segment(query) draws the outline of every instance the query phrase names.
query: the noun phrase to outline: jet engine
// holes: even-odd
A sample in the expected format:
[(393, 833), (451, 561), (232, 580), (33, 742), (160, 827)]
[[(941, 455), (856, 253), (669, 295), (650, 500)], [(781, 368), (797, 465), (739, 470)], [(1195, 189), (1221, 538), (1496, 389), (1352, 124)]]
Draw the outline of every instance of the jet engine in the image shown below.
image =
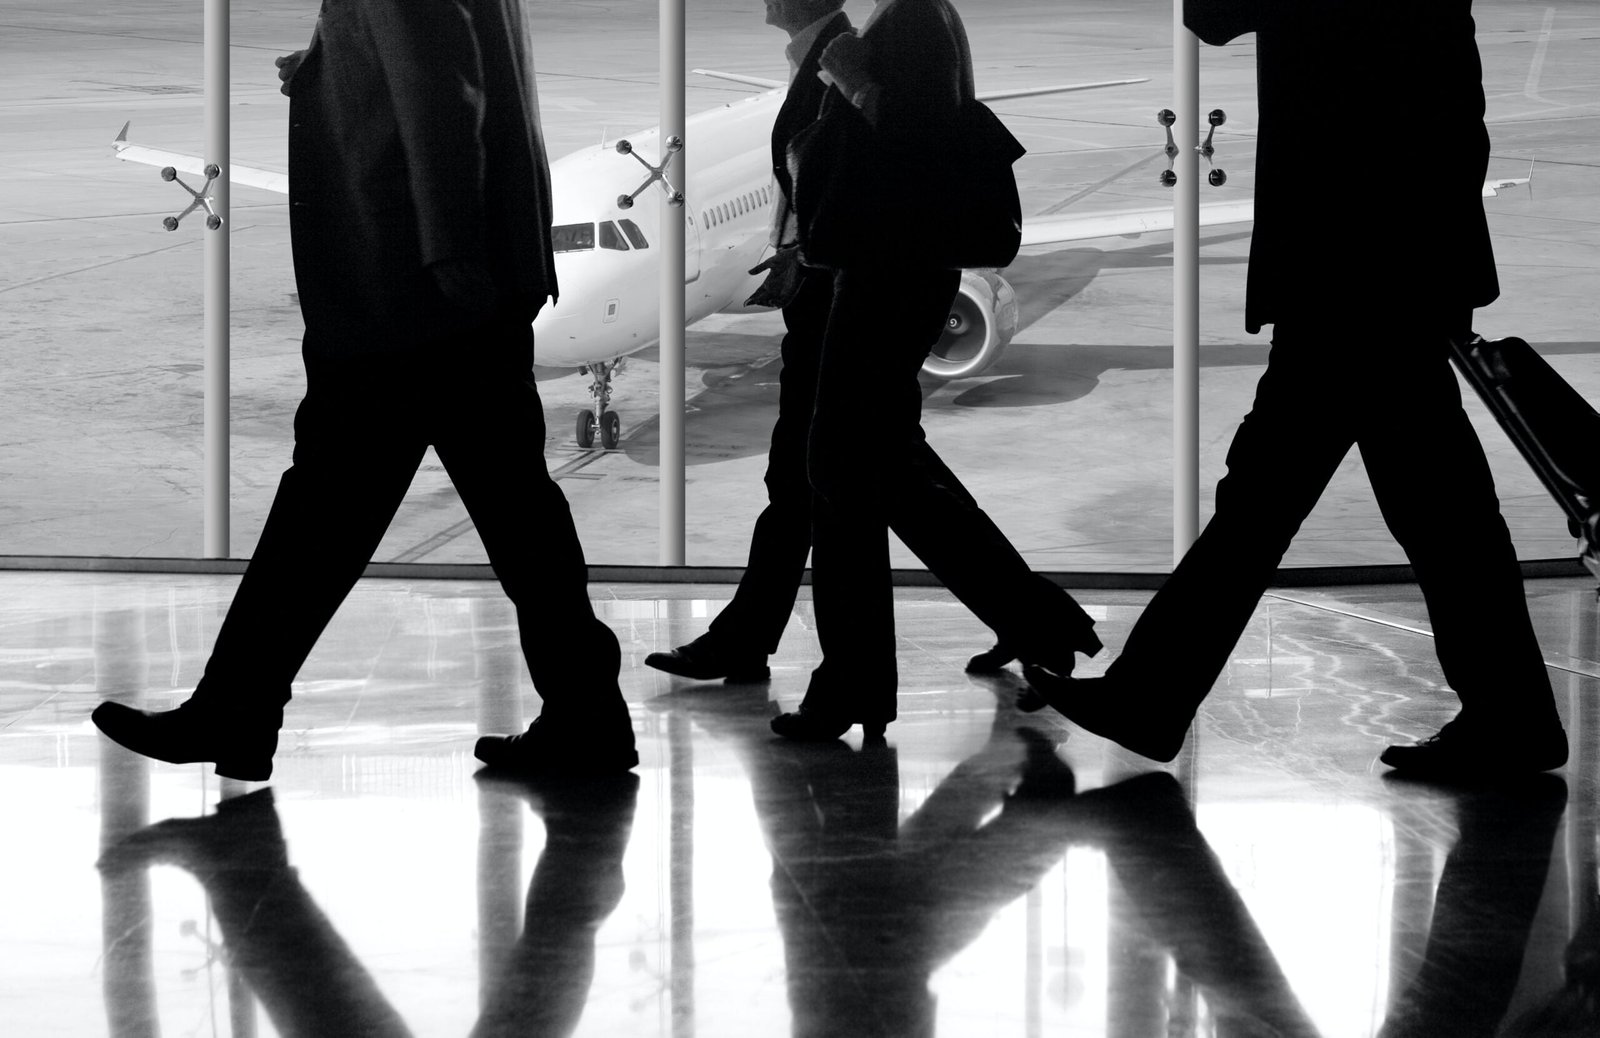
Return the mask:
[(937, 378), (950, 380), (978, 375), (996, 361), (1015, 334), (1018, 326), (1018, 307), (1014, 289), (995, 269), (963, 271), (958, 293), (952, 305), (945, 330), (924, 363), (923, 371)]

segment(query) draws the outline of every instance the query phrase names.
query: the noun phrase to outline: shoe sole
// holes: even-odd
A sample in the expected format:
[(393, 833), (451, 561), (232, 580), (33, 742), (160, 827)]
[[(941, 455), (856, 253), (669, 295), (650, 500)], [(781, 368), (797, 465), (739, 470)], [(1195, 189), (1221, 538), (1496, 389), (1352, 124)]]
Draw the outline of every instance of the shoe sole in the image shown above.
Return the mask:
[(1485, 764), (1483, 760), (1492, 759), (1487, 755), (1470, 763), (1454, 759), (1416, 756), (1407, 752), (1411, 747), (1389, 747), (1380, 754), (1379, 761), (1398, 775), (1415, 778), (1456, 781), (1465, 780), (1480, 780), (1497, 776), (1504, 777), (1527, 776), (1542, 774), (1562, 768), (1568, 761), (1568, 753), (1551, 753), (1543, 760), (1534, 759), (1511, 762), (1501, 759), (1492, 764)]

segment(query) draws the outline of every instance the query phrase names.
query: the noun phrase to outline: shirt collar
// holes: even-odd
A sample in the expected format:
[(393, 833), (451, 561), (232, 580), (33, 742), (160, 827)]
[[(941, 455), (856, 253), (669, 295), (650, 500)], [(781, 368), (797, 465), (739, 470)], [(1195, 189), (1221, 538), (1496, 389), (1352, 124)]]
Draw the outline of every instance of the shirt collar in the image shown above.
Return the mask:
[(790, 80), (793, 81), (806, 57), (817, 41), (824, 26), (840, 14), (840, 11), (833, 11), (808, 25), (794, 36), (786, 48), (786, 53), (790, 66)]

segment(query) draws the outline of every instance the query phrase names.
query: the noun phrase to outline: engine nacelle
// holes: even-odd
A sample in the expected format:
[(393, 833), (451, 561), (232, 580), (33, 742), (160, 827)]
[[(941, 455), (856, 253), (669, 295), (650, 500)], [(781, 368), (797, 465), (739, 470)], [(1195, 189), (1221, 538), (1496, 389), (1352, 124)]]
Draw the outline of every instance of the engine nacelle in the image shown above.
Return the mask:
[(963, 270), (958, 292), (952, 305), (945, 330), (924, 363), (922, 371), (938, 378), (949, 380), (978, 375), (996, 361), (1014, 336), (1018, 326), (1018, 308), (1015, 290), (995, 269)]

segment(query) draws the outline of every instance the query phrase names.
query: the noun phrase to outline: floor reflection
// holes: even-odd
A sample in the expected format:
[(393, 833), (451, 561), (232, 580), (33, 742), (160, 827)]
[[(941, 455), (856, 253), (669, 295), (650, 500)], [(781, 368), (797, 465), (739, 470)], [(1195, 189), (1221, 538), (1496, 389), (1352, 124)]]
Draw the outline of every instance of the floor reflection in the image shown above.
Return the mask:
[[(1567, 784), (1557, 775), (1544, 775), (1500, 787), (1438, 790), (1456, 809), (1458, 835), (1439, 876), (1420, 966), (1397, 996), (1380, 1033), (1387, 1038), (1435, 1035), (1494, 1035), (1506, 1014), (1520, 973), (1531, 927), (1548, 878), (1553, 843), (1567, 803)], [(1397, 806), (1400, 814), (1417, 803), (1409, 798)], [(1397, 788), (1413, 784), (1389, 779)]]
[[(1454, 708), (1405, 589), (1265, 603), (1178, 762), (1158, 771), (1081, 732), (1010, 709), (1011, 678), (970, 681), (960, 665), (983, 632), (940, 594), (906, 591), (899, 602), (906, 686), (888, 745), (796, 745), (772, 739), (766, 721), (801, 695), (811, 653), (804, 601), (770, 686), (691, 685), (625, 670), (643, 763), (625, 782), (533, 785), (480, 778), (468, 752), (475, 732), (520, 727), (534, 708), (510, 608), (478, 584), (363, 584), (305, 674), (273, 785), (220, 784), (202, 767), (152, 764), (98, 737), (86, 715), (101, 698), (164, 706), (191, 681), (227, 583), (150, 578), (26, 576), (28, 593), (1, 597), (0, 766), (10, 853), (0, 857), (4, 1032), (34, 1035), (657, 1035), (930, 1036), (1085, 1034), (1110, 1038), (1600, 1034), (1600, 713), (1595, 704), (1600, 628), (1591, 589), (1553, 582), (1529, 589), (1575, 751), (1566, 771), (1515, 785), (1462, 789), (1386, 779), (1370, 762), (1393, 734), (1425, 731)], [(723, 600), (655, 589), (616, 589), (601, 609), (631, 657), (699, 634)], [(1112, 637), (1138, 613), (1139, 596), (1104, 593), (1092, 604)]]
[(1029, 891), (1062, 856), (1069, 841), (1074, 774), (1055, 754), (1053, 741), (1036, 729), (1013, 726), (1010, 712), (999, 709), (987, 743), (957, 764), (904, 823), (900, 818), (900, 772), (897, 750), (889, 745), (799, 744), (773, 738), (767, 724), (772, 712), (764, 694), (726, 687), (672, 692), (651, 702), (654, 708), (686, 712), (714, 736), (731, 744), (746, 769), (764, 837), (772, 856), (772, 898), (784, 944), (788, 997), (795, 1038), (846, 1034), (932, 1036), (937, 1009), (928, 978), (986, 927), (995, 911)]

